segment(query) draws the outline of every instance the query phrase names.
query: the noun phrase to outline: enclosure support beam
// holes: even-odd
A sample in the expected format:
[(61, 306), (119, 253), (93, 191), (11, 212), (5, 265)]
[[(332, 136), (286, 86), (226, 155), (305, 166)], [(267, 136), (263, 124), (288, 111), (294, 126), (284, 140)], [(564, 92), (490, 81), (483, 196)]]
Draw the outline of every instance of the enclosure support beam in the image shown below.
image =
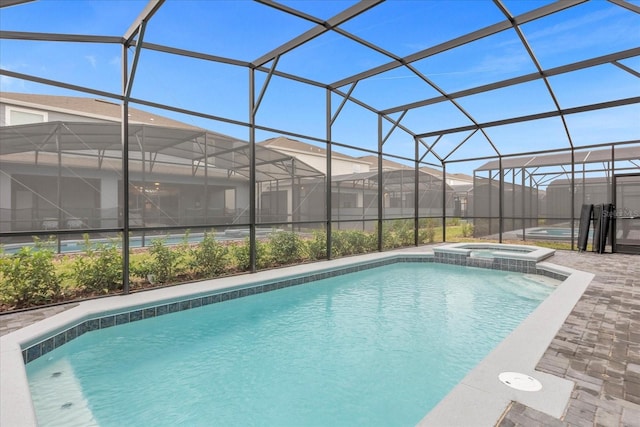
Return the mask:
[(531, 214), (527, 215), (526, 208), (526, 194), (528, 191), (530, 195), (533, 190), (532, 188), (526, 189), (526, 184), (525, 169), (523, 166), (521, 169), (521, 179), (522, 201), (521, 205), (522, 211), (522, 240), (526, 242), (526, 233), (527, 223)]
[(332, 126), (333, 120), (331, 114), (331, 91), (327, 89), (326, 92), (326, 108), (325, 112), (326, 128), (326, 172), (325, 176), (326, 182), (325, 190), (326, 226), (326, 256), (328, 260), (332, 260), (332, 197), (331, 199), (332, 191), (332, 142)]
[[(134, 38), (142, 29), (141, 27), (146, 24), (151, 17), (157, 12), (164, 2), (166, 0), (150, 0), (145, 7), (138, 16), (132, 23), (128, 30), (127, 30), (123, 36), (126, 45), (131, 44)], [(142, 37), (139, 37), (139, 40), (142, 40)]]
[[(442, 180), (441, 184), (442, 192), (442, 238), (443, 242), (446, 242), (446, 163), (443, 162), (442, 165), (443, 170), (442, 171)], [(475, 170), (474, 173), (475, 175)]]
[(473, 130), (506, 125), (547, 118), (556, 117), (560, 115), (566, 115), (592, 111), (640, 103), (640, 97), (632, 97), (628, 98), (622, 98), (618, 100), (586, 105), (566, 109), (556, 110), (528, 115), (515, 117), (507, 119), (464, 126), (415, 135), (421, 138), (425, 138), (435, 136)]
[[(56, 127), (57, 131), (55, 137), (57, 157), (57, 184), (56, 186), (57, 190), (56, 197), (57, 211), (57, 215), (58, 227), (62, 229), (64, 217), (63, 219), (62, 194), (61, 190), (62, 180), (62, 174), (61, 170), (62, 166), (62, 157), (60, 141), (59, 134), (59, 127)], [(57, 236), (56, 243), (57, 241), (57, 253), (61, 253), (61, 247), (60, 236)]]
[[(533, 81), (540, 79), (540, 74), (536, 72), (504, 80), (459, 91), (448, 93), (447, 97), (441, 95), (420, 101), (405, 104), (380, 111), (386, 115), (405, 110), (409, 110), (448, 101), (449, 98), (456, 99), (487, 92), (503, 88)], [(550, 77), (564, 74), (609, 63), (620, 67), (617, 61), (634, 57), (640, 54), (640, 48), (633, 48), (626, 50), (617, 52), (565, 65), (544, 70), (544, 75)], [(625, 70), (637, 76), (639, 75), (637, 71), (625, 68)]]
[[(357, 83), (352, 84), (347, 94), (343, 98), (340, 104), (336, 110), (335, 114), (331, 115), (331, 111), (329, 107), (328, 119), (331, 126), (335, 122), (346, 103), (349, 99), (351, 95), (357, 84)], [(329, 102), (328, 106), (330, 107), (331, 91), (327, 91), (328, 93)]]
[[(206, 225), (209, 221), (209, 196), (208, 173), (208, 140), (206, 132), (204, 138), (204, 200), (200, 207), (203, 209), (203, 220)], [(226, 197), (225, 199), (225, 205), (222, 209), (226, 209)]]
[[(133, 61), (129, 75), (124, 92), (124, 98), (130, 98), (133, 83), (138, 64), (142, 43), (137, 43), (135, 49)], [(138, 31), (139, 39), (141, 42), (144, 36), (144, 32), (146, 27), (146, 22), (142, 20)], [(127, 44), (124, 45), (127, 46)]]
[[(146, 190), (146, 154), (144, 143), (144, 127), (142, 130), (142, 138), (140, 138), (140, 135), (136, 134), (136, 140), (140, 149), (141, 161), (141, 172), (143, 197), (142, 198), (143, 204), (141, 214), (141, 219), (143, 227), (145, 223), (146, 211), (146, 201), (147, 197)], [(141, 237), (141, 246), (145, 247), (146, 243), (145, 240), (146, 234), (143, 230)], [(152, 155), (149, 153), (150, 157)], [(129, 212), (127, 212), (128, 217)]]
[[(123, 194), (122, 218), (123, 224), (122, 247), (122, 266), (123, 294), (129, 294), (129, 249), (130, 245), (129, 232), (130, 225), (129, 220), (129, 212), (130, 210), (129, 201), (130, 194), (129, 187), (129, 99), (127, 96), (123, 96), (121, 111), (121, 132), (122, 150)], [(124, 95), (129, 87), (128, 65), (127, 44), (122, 44), (122, 90)]]
[(499, 218), (499, 243), (503, 242), (504, 217), (504, 172), (502, 162), (502, 158), (500, 155), (499, 160), (499, 193), (498, 202), (499, 214), (498, 212)]
[(544, 72), (531, 47), (521, 30), (520, 26), (502, 3), (501, 0), (494, 0), (494, 2), (511, 23), (512, 27), (516, 32), (523, 46), (527, 52), (535, 66), (549, 93), (558, 112), (564, 128), (570, 146), (573, 147), (573, 142), (566, 121), (566, 119), (562, 113), (560, 105), (548, 79)]
[(256, 257), (257, 253), (256, 248), (256, 175), (255, 167), (256, 167), (255, 151), (255, 118), (256, 114), (255, 89), (255, 70), (250, 68), (249, 73), (249, 125), (249, 148), (250, 152), (249, 159), (249, 228), (250, 250), (250, 271), (253, 272), (257, 271), (256, 264)]
[[(254, 67), (260, 67), (277, 57), (290, 51), (310, 41), (337, 26), (361, 14), (374, 7), (384, 0), (376, 0), (372, 1), (361, 1), (346, 9), (322, 24), (319, 24), (297, 37), (293, 39), (262, 56), (253, 61)], [(281, 10), (288, 11), (286, 7), (270, 0), (260, 0), (261, 3)]]
[(611, 222), (609, 222), (609, 236), (611, 244), (611, 252), (613, 253), (616, 245), (615, 242), (616, 237), (615, 232), (617, 215), (616, 214), (616, 207), (617, 199), (616, 188), (616, 167), (615, 146), (611, 145), (611, 182), (610, 187), (611, 191), (611, 195), (608, 200), (613, 206), (612, 217), (606, 219)]
[(418, 139), (414, 137), (414, 158), (415, 162), (414, 175), (414, 236), (414, 242), (415, 246), (419, 246), (419, 214), (420, 216), (419, 207), (419, 191), (420, 185), (419, 179), (420, 175), (419, 168), (419, 163), (418, 159), (419, 155), (419, 146)]
[[(296, 203), (299, 198), (299, 192), (296, 185), (295, 168), (295, 160), (293, 157), (291, 160), (291, 170), (290, 174), (291, 186), (291, 222), (295, 222), (299, 219), (297, 216), (298, 213)], [(285, 208), (285, 211), (288, 211), (288, 208)], [(292, 232), (293, 230), (293, 224), (292, 226)], [(287, 214), (287, 218), (289, 217)]]
[[(503, 21), (478, 30), (421, 51), (392, 62), (376, 67), (366, 71), (333, 83), (331, 87), (340, 87), (356, 81), (365, 79), (372, 76), (386, 72), (399, 67), (458, 47), (489, 36), (506, 30), (510, 28), (510, 23), (507, 21)], [(556, 2), (531, 11), (518, 16), (516, 19), (519, 24), (523, 24), (566, 9), (587, 1), (585, 0), (567, 0), (560, 2)]]
[(378, 176), (378, 196), (377, 194), (378, 204), (378, 251), (383, 251), (383, 229), (382, 231), (383, 223), (383, 193), (384, 189), (383, 184), (382, 169), (383, 169), (382, 146), (382, 116), (378, 114), (378, 162), (377, 166)]
[(571, 251), (575, 250), (575, 194), (576, 190), (575, 183), (575, 150), (573, 146), (571, 149)]

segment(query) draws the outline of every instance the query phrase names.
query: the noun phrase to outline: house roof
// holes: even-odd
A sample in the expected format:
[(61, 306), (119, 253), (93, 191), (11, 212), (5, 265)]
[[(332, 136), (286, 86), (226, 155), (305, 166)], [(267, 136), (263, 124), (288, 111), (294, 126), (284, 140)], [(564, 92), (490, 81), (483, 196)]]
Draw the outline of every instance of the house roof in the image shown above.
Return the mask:
[[(312, 154), (324, 157), (327, 155), (327, 150), (317, 146), (297, 140), (292, 139), (282, 136), (264, 140), (258, 143), (259, 145), (271, 147), (275, 149), (280, 149), (308, 154)], [(360, 161), (358, 158), (347, 155), (332, 149), (332, 158), (338, 158), (355, 162)]]
[[(97, 119), (120, 122), (121, 118), (121, 105), (110, 100), (82, 97), (78, 97), (7, 92), (2, 91), (0, 95), (0, 102), (25, 107), (76, 115)], [(145, 111), (130, 107), (129, 112), (130, 123), (194, 130), (203, 130), (202, 128)]]
[[(392, 170), (404, 170), (409, 169), (413, 171), (414, 167), (404, 164), (390, 160), (383, 157), (382, 164), (383, 171)], [(362, 156), (357, 158), (371, 165), (372, 168), (377, 169), (378, 157), (373, 155)]]

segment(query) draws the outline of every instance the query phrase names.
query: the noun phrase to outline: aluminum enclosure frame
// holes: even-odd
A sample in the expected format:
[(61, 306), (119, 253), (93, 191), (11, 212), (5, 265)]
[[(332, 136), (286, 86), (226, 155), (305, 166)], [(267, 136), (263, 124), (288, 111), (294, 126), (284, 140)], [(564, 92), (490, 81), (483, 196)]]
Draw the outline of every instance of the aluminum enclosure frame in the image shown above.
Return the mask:
[[(331, 259), (332, 226), (331, 179), (332, 152), (337, 148), (363, 149), (332, 140), (332, 126), (348, 101), (378, 116), (378, 147), (370, 152), (378, 156), (377, 172), (380, 177), (383, 173), (382, 156), (398, 159), (415, 165), (417, 178), (420, 165), (432, 164), (442, 169), (443, 182), (447, 181), (447, 166), (457, 162), (495, 159), (498, 163), (499, 183), (499, 241), (503, 236), (504, 174), (507, 159), (528, 153), (512, 154), (502, 153), (486, 132), (487, 128), (509, 124), (522, 123), (545, 118), (558, 117), (562, 121), (567, 143), (566, 148), (555, 150), (569, 153), (571, 157), (571, 180), (575, 180), (575, 152), (592, 146), (574, 146), (570, 127), (565, 120), (568, 115), (623, 106), (640, 104), (640, 97), (636, 96), (562, 109), (549, 78), (609, 63), (640, 80), (640, 73), (619, 61), (640, 56), (640, 46), (547, 69), (543, 68), (519, 26), (583, 4), (588, 0), (568, 0), (558, 1), (516, 16), (510, 14), (501, 0), (494, 0), (494, 5), (506, 18), (502, 21), (403, 57), (345, 30), (342, 25), (383, 3), (383, 0), (359, 1), (328, 20), (324, 20), (271, 0), (257, 0), (260, 4), (314, 24), (312, 28), (251, 61), (247, 61), (145, 42), (145, 29), (166, 0), (151, 0), (121, 36), (38, 33), (0, 30), (0, 40), (18, 40), (114, 44), (122, 47), (121, 79), (122, 87), (118, 94), (0, 68), (0, 75), (107, 98), (122, 103), (121, 128), (123, 182), (129, 182), (129, 127), (128, 110), (131, 103), (244, 127), (248, 130), (250, 153), (249, 159), (251, 271), (256, 271), (256, 132), (263, 131), (303, 138), (326, 145), (326, 205), (327, 257)], [(249, 92), (247, 96), (247, 121), (242, 121), (135, 98), (131, 94), (141, 53), (144, 49), (240, 67), (247, 70)], [(515, 31), (537, 71), (508, 79), (455, 92), (447, 92), (418, 70), (413, 63), (507, 30)], [(317, 81), (280, 71), (277, 66), (282, 57), (329, 31), (389, 58), (390, 62), (336, 81)], [(256, 119), (264, 95), (271, 87), (271, 80), (274, 76), (323, 89), (326, 93), (325, 121), (326, 134), (324, 139), (260, 125)], [(533, 81), (543, 82), (555, 106), (554, 110), (491, 121), (478, 120), (461, 106), (457, 99)], [(440, 95), (434, 97), (385, 109), (378, 109), (355, 97), (353, 91), (361, 81), (401, 67)], [(421, 107), (449, 103), (473, 124), (427, 132), (402, 124), (407, 112)], [(495, 152), (490, 156), (452, 160), (451, 155), (476, 133), (481, 134)], [(398, 156), (384, 152), (385, 144), (395, 128), (404, 131), (414, 139), (415, 158)], [(460, 132), (471, 132), (454, 150), (440, 152), (438, 143), (443, 136)], [(381, 179), (378, 191), (378, 249), (382, 251), (383, 200)], [(639, 14), (640, 8), (625, 0), (611, 0), (612, 4)], [(603, 142), (602, 147), (635, 146), (640, 140)], [(128, 253), (124, 251), (123, 279), (125, 292), (128, 293)], [(130, 228), (128, 215), (124, 215), (123, 244), (127, 247)], [(1, 7), (20, 7), (24, 0), (3, 0)], [(123, 211), (128, 212), (128, 186), (124, 185)], [(416, 202), (414, 217), (416, 246), (419, 214)], [(444, 225), (447, 218), (445, 207), (446, 191), (443, 191), (443, 210), (441, 219)], [(336, 109), (332, 104), (333, 94), (343, 99)], [(260, 88), (256, 76), (259, 72), (266, 76)], [(382, 131), (385, 123), (392, 127), (387, 134)], [(130, 48), (134, 49), (131, 65), (128, 58)], [(426, 143), (427, 138), (437, 138), (433, 144)], [(438, 163), (430, 163), (426, 160), (429, 155)], [(446, 240), (446, 226), (441, 239)], [(575, 212), (571, 213), (571, 220), (575, 221)], [(419, 183), (416, 178), (416, 198)], [(572, 206), (575, 195), (572, 191)]]

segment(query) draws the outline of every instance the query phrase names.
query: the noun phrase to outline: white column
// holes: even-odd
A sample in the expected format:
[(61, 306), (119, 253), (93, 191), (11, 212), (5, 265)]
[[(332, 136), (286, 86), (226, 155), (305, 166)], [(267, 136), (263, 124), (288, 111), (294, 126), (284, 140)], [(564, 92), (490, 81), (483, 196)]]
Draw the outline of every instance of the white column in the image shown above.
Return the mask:
[(11, 189), (11, 176), (6, 174), (4, 171), (0, 174), (0, 231), (11, 231), (11, 218), (12, 206), (11, 202), (12, 198)]

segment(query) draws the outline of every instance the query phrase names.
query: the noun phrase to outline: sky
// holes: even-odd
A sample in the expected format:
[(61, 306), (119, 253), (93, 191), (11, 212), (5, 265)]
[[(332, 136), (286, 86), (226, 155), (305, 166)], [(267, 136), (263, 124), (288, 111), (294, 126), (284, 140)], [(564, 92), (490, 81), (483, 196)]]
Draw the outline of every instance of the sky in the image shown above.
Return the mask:
[[(167, 0), (147, 25), (143, 41), (246, 62), (252, 61), (314, 27), (313, 23), (248, 0)], [(356, 83), (351, 95), (379, 111), (490, 83), (538, 71), (516, 31), (511, 28), (468, 44), (411, 63), (416, 72), (401, 66)], [(400, 58), (505, 20), (506, 16), (492, 1), (388, 0), (340, 26), (343, 30)], [(240, 122), (249, 121), (249, 71), (243, 67), (142, 50), (131, 96)], [(545, 70), (603, 55), (640, 47), (640, 14), (603, 0), (594, 0), (519, 26), (541, 67)], [(118, 44), (48, 42), (0, 39), (0, 68), (120, 95), (122, 50)], [(85, 0), (41, 0), (0, 9), (0, 30), (122, 37), (147, 1)], [(400, 123), (417, 134), (555, 110), (555, 102), (543, 79), (457, 99), (457, 105), (447, 101), (407, 111)], [(440, 158), (451, 160), (495, 155), (495, 147), (503, 154), (570, 147), (562, 120), (556, 117), (532, 122), (487, 128), (472, 135), (462, 147), (452, 151), (471, 135), (471, 131), (448, 133), (436, 142), (436, 137), (423, 138), (421, 157), (431, 145)], [(280, 135), (282, 130), (309, 137), (308, 142), (326, 138), (326, 90), (273, 76), (256, 113), (256, 124), (277, 130), (256, 132), (257, 141)], [(275, 69), (329, 85), (393, 60), (336, 32), (328, 32), (280, 57)], [(640, 96), (640, 78), (618, 66), (608, 64), (547, 78), (560, 109)], [(627, 106), (565, 116), (574, 146), (640, 139), (640, 105)], [(378, 138), (377, 115), (349, 101), (332, 124), (331, 140), (351, 146), (376, 151)], [(293, 0), (280, 3), (325, 21), (356, 3), (340, 0), (329, 1)], [(189, 123), (246, 140), (250, 139), (247, 127), (164, 111), (153, 111)], [(74, 96), (94, 96), (1, 75), (0, 90)], [(384, 151), (395, 156), (414, 157), (414, 137), (396, 128), (385, 142)], [(552, 2), (547, 1), (503, 0), (509, 13), (517, 16)], [(623, 60), (619, 63), (640, 73), (640, 56)], [(446, 170), (466, 172), (475, 164), (452, 163)], [(267, 73), (256, 72), (256, 96), (261, 92)], [(334, 114), (343, 99), (334, 93), (331, 98), (331, 109)], [(368, 155), (367, 151), (343, 149), (349, 155)], [(424, 160), (439, 164), (437, 157), (427, 153)], [(392, 128), (392, 123), (383, 122), (384, 137)], [(346, 94), (350, 86), (340, 88)]]

